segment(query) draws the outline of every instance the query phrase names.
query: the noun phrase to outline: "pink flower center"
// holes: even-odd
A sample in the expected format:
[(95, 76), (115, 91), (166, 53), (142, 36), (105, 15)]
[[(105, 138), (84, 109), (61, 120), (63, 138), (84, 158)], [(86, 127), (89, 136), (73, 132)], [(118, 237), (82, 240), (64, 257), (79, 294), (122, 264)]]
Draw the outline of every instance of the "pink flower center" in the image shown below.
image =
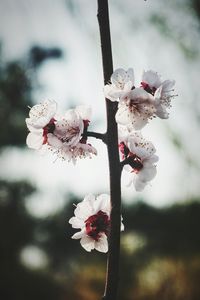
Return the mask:
[(55, 121), (56, 121), (53, 117), (48, 124), (43, 128), (43, 139), (44, 137), (43, 142), (43, 144), (46, 144), (47, 142), (47, 134), (49, 133), (53, 133), (55, 129)]
[(101, 233), (105, 233), (107, 236), (110, 223), (110, 221), (108, 215), (100, 210), (97, 214), (91, 216), (85, 221), (86, 231), (87, 235), (94, 239), (96, 241), (98, 241), (101, 236)]
[(118, 147), (119, 147), (119, 149), (122, 154), (122, 159), (126, 159), (129, 155), (130, 152), (128, 148), (124, 143), (125, 142), (121, 142)]
[(156, 89), (157, 88), (153, 87), (151, 88), (148, 83), (144, 82), (141, 82), (141, 87), (147, 92), (154, 96)]

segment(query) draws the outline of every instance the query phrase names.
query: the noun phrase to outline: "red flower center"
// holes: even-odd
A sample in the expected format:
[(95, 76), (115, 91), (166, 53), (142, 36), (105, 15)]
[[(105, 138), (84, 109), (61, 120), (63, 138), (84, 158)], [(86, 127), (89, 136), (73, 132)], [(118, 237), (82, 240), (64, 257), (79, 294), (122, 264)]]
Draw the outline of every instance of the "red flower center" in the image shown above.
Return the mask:
[(46, 144), (47, 142), (47, 134), (49, 133), (53, 133), (53, 132), (55, 129), (55, 121), (56, 121), (53, 117), (48, 124), (43, 128), (43, 135), (44, 139), (43, 140), (43, 144)]
[(141, 87), (147, 92), (154, 96), (156, 89), (157, 88), (153, 87), (151, 88), (148, 83), (144, 82), (141, 82)]
[(100, 233), (105, 233), (107, 236), (110, 223), (110, 221), (108, 215), (100, 210), (97, 214), (91, 216), (85, 221), (86, 231), (87, 235), (94, 239), (96, 242), (101, 237)]
[(135, 154), (131, 152), (130, 151), (128, 147), (123, 143), (125, 142), (121, 142), (119, 145), (119, 149), (122, 154), (122, 158), (123, 160), (126, 159), (128, 164), (133, 168), (132, 172), (138, 173), (143, 167), (143, 165), (140, 157)]

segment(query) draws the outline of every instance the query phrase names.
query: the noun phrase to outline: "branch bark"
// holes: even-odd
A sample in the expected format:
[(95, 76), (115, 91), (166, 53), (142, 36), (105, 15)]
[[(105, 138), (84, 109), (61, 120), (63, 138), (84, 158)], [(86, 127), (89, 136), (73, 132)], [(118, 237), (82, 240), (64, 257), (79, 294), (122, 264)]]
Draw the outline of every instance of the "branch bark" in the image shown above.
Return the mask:
[(97, 139), (101, 139), (105, 144), (106, 142), (106, 134), (95, 132), (87, 131), (83, 133), (82, 136), (85, 137), (93, 137)]
[[(107, 266), (106, 282), (103, 300), (113, 300), (117, 299), (117, 295), (119, 276), (119, 267), (120, 245), (120, 237), (121, 215), (121, 184), (120, 180), (121, 174), (121, 170), (119, 158), (117, 124), (115, 120), (115, 116), (117, 109), (117, 102), (112, 102), (106, 98), (107, 124), (107, 147), (109, 163), (110, 181), (111, 210), (111, 225), (109, 239), (109, 246)], [(111, 47), (110, 28), (109, 21), (108, 0), (98, 0), (98, 11), (97, 16), (99, 24), (100, 35), (103, 67), (104, 79), (105, 84), (109, 81), (113, 71), (112, 51)]]

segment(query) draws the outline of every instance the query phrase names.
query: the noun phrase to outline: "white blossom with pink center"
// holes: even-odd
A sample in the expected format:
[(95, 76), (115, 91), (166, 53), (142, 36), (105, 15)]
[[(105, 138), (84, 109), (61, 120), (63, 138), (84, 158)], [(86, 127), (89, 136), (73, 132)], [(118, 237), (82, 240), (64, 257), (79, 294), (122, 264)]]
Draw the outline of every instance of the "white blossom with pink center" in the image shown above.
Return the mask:
[(26, 123), (28, 128), (30, 132), (27, 137), (26, 142), (29, 148), (35, 149), (37, 150), (41, 149), (43, 145), (47, 143), (47, 139), (48, 133), (50, 133), (54, 131), (55, 127), (55, 116), (56, 114), (57, 104), (55, 101), (47, 100), (40, 104), (35, 105), (30, 109), (29, 114), (29, 118), (26, 118)]
[(152, 119), (154, 115), (156, 110), (154, 104), (154, 100), (153, 96), (141, 88), (136, 88), (126, 93), (120, 97), (118, 108), (116, 115), (116, 121), (118, 124), (132, 126), (135, 130), (139, 130), (141, 129), (148, 123), (149, 119)]
[[(60, 147), (60, 145), (66, 146), (70, 146), (72, 147), (79, 143), (85, 127), (85, 124), (89, 125), (90, 116), (86, 115), (85, 111), (89, 111), (89, 107), (82, 107), (83, 113), (82, 115), (81, 112), (80, 106), (79, 108), (71, 109), (66, 112), (65, 115), (60, 117), (57, 121), (55, 125), (55, 129), (53, 133), (54, 137), (58, 139), (58, 147)], [(54, 146), (56, 146), (55, 140), (54, 142)], [(85, 118), (84, 120), (83, 118), (83, 114)], [(50, 143), (51, 145), (51, 140)]]
[(112, 101), (118, 101), (121, 96), (122, 95), (127, 92), (132, 90), (131, 89), (134, 87), (134, 72), (132, 68), (129, 68), (126, 72), (124, 69), (120, 68), (117, 68), (111, 76), (111, 83), (104, 86), (104, 94), (106, 98)]
[[(126, 130), (126, 133), (123, 133), (120, 138), (119, 148), (122, 161), (126, 161), (128, 163), (124, 166), (124, 170), (129, 173), (129, 178), (127, 186), (130, 186), (132, 183), (135, 187), (136, 191), (142, 191), (147, 184), (154, 178), (157, 172), (155, 163), (158, 161), (158, 157), (159, 156), (155, 155), (156, 149), (150, 141), (145, 140), (142, 136), (140, 132), (132, 132), (128, 133)], [(123, 131), (121, 129), (121, 134)]]
[[(71, 161), (75, 164), (77, 161), (77, 159), (88, 158), (92, 159), (92, 155), (97, 155), (97, 151), (91, 144), (79, 142), (74, 146), (70, 146), (64, 145), (61, 143), (59, 147), (58, 142), (56, 139), (56, 146), (54, 149), (57, 147), (58, 148), (54, 151), (53, 151), (57, 156), (59, 158), (63, 160), (65, 160), (69, 162)], [(51, 141), (55, 140), (55, 136), (52, 135), (49, 139), (51, 143), (51, 144), (53, 148), (53, 142)]]
[[(98, 250), (97, 251), (106, 253), (108, 250), (108, 242), (107, 238), (109, 234), (110, 226), (110, 212), (111, 208), (110, 201), (110, 196), (107, 194), (102, 194), (96, 197), (91, 194), (85, 196), (84, 200), (77, 205), (74, 214), (75, 216), (70, 219), (69, 222), (72, 226), (72, 227), (78, 229), (82, 229), (73, 235), (71, 239), (79, 239), (82, 246), (85, 250), (89, 252), (94, 249)], [(124, 230), (124, 226), (121, 222), (121, 230)]]
[(81, 105), (67, 111), (64, 116), (56, 114), (56, 109), (57, 105), (55, 101), (46, 100), (43, 104), (38, 104), (32, 107), (29, 114), (30, 118), (25, 119), (27, 126), (30, 131), (26, 140), (28, 147), (45, 152), (48, 150), (57, 155), (60, 159), (71, 161), (75, 163), (78, 158), (92, 157), (92, 154), (96, 155), (97, 153), (96, 149), (91, 145), (87, 143), (87, 136), (83, 136), (83, 134), (87, 129), (89, 125), (91, 116), (91, 108), (87, 106)]
[(142, 88), (153, 96), (154, 96), (155, 102), (154, 100), (155, 111), (155, 115), (159, 117), (159, 118), (166, 119), (169, 117), (169, 114), (166, 109), (171, 107), (171, 99), (177, 96), (171, 93), (175, 90), (173, 88), (175, 84), (175, 80), (168, 80), (162, 81), (161, 77), (158, 73), (151, 70), (148, 71), (144, 71), (142, 76), (142, 80), (141, 84)]
[(81, 105), (75, 108), (76, 109), (71, 109), (67, 111), (64, 117), (62, 117), (56, 122), (55, 127), (53, 134), (48, 134), (48, 144), (56, 151), (53, 151), (57, 156), (63, 160), (71, 161), (76, 164), (77, 159), (80, 158), (92, 157), (92, 154), (96, 155), (97, 153), (96, 149), (92, 145), (87, 143), (87, 137), (82, 136), (84, 132), (88, 128), (90, 120), (91, 112), (91, 108), (86, 106)]

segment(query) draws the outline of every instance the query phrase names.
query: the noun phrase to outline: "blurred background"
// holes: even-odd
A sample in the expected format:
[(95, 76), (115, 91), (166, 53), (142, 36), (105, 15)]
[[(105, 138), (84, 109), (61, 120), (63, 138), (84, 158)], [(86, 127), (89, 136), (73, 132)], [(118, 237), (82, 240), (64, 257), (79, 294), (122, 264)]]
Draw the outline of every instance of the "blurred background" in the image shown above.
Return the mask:
[[(91, 105), (93, 112), (90, 130), (104, 132), (106, 128), (100, 44), (96, 14), (97, 6), (96, 1), (82, 0), (17, 0), (0, 0), (0, 118), (1, 122), (0, 143), (0, 299), (5, 300), (45, 299), (54, 300), (88, 300), (101, 299), (104, 288), (106, 265), (106, 255), (97, 252), (87, 253), (80, 245), (79, 241), (71, 240), (71, 236), (74, 232), (68, 223), (69, 218), (73, 215), (73, 203), (79, 203), (87, 193), (109, 193), (107, 157), (106, 148), (100, 141), (91, 138), (90, 142), (98, 149), (98, 155), (92, 159), (78, 161), (76, 166), (58, 160), (53, 156), (42, 156), (38, 153), (27, 148), (25, 144), (27, 132), (25, 121), (29, 111), (28, 107), (47, 99), (54, 99), (62, 110), (81, 104)], [(200, 73), (200, 0), (134, 0), (110, 0), (110, 15), (114, 68), (135, 68), (136, 85), (140, 83), (142, 71), (152, 69), (163, 75), (163, 79), (175, 79), (177, 96), (173, 101), (169, 120), (153, 120), (144, 130), (144, 136), (153, 142), (159, 155), (158, 174), (149, 186), (141, 193), (136, 193), (133, 187), (122, 186), (123, 207), (122, 211), (126, 231), (122, 234), (121, 247), (121, 271), (119, 299), (128, 300), (200, 300), (200, 238), (199, 234), (200, 218), (200, 180), (199, 175), (200, 161), (199, 154), (200, 106), (199, 95)]]

